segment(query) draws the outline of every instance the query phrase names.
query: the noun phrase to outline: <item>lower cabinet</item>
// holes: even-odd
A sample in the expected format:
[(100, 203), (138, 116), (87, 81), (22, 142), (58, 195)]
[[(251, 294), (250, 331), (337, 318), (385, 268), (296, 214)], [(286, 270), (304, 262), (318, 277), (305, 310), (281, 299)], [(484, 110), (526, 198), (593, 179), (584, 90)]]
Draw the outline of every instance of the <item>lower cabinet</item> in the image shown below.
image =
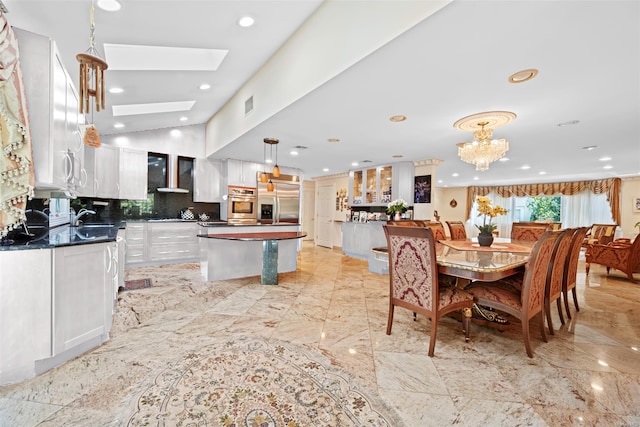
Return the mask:
[(113, 311), (113, 264), (112, 255), (117, 247), (115, 243), (102, 243), (54, 248), (53, 264), (54, 268), (53, 287), (53, 311), (52, 315), (53, 341), (53, 356), (73, 348), (96, 337), (102, 337), (100, 341), (106, 341), (111, 326)]
[(130, 267), (185, 262), (194, 262), (199, 260), (199, 242), (197, 236), (199, 230), (196, 222), (181, 222), (135, 222), (127, 223), (125, 236), (126, 244), (126, 266)]
[(6, 325), (0, 334), (0, 386), (25, 380), (55, 367), (107, 341), (111, 328), (118, 283), (120, 276), (118, 269), (118, 241), (41, 249), (0, 251), (0, 317), (0, 325)]
[(171, 260), (174, 261), (195, 261), (199, 260), (198, 224), (194, 222), (185, 223), (175, 222), (169, 222), (167, 223), (149, 223), (148, 225), (149, 261), (154, 262)]

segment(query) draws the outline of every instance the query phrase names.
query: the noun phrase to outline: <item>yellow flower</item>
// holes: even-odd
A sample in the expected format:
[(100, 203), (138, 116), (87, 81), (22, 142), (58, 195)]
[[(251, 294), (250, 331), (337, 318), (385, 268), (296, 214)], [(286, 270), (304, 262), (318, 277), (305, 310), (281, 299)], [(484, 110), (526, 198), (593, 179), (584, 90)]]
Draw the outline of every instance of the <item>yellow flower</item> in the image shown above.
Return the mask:
[[(478, 205), (478, 216), (483, 216), (483, 225), (475, 225), (480, 230), (480, 234), (490, 234), (498, 227), (494, 224), (492, 224), (492, 219), (499, 215), (505, 215), (508, 211), (504, 208), (498, 205), (492, 208), (490, 201), (487, 197), (477, 197), (476, 201)], [(487, 216), (489, 220), (487, 224)]]

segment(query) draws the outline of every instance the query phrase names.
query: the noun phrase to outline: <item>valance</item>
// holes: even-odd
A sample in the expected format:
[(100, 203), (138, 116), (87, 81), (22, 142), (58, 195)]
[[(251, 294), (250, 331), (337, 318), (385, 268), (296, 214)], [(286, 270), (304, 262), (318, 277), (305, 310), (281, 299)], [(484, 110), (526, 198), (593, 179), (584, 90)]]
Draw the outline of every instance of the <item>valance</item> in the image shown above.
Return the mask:
[(620, 198), (621, 178), (609, 178), (601, 180), (538, 184), (529, 184), (506, 186), (473, 186), (467, 188), (467, 208), (466, 219), (468, 220), (470, 216), (470, 210), (476, 197), (479, 196), (485, 196), (493, 192), (504, 198), (514, 197), (524, 197), (570, 195), (574, 195), (587, 190), (595, 194), (605, 194), (610, 205), (613, 218), (616, 224), (620, 224), (621, 220), (620, 205)]

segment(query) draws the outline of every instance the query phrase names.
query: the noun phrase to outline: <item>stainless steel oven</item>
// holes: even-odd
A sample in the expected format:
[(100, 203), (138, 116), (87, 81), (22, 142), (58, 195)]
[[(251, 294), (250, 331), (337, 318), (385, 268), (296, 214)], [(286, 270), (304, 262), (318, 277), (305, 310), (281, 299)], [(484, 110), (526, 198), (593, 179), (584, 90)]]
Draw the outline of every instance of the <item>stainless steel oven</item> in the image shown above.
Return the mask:
[(228, 197), (227, 222), (230, 224), (252, 225), (257, 223), (257, 188), (252, 187), (230, 186), (228, 188)]

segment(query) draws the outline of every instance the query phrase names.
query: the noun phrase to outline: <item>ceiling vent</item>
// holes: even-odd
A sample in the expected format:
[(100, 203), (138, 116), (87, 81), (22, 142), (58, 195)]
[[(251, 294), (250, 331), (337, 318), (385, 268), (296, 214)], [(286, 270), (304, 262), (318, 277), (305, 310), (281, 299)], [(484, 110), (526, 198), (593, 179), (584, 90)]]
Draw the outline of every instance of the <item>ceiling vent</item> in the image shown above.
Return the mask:
[(252, 112), (254, 108), (253, 97), (254, 96), (250, 96), (245, 102), (245, 116)]

